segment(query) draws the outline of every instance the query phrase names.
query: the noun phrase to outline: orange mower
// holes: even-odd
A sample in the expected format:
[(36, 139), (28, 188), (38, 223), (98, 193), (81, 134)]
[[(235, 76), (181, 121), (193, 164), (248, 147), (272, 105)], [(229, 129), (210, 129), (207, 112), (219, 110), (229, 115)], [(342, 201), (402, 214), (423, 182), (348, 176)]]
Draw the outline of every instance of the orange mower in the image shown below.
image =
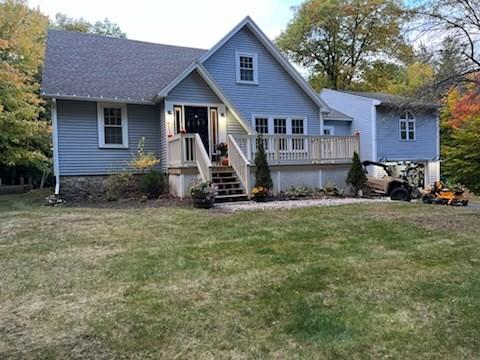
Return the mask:
[(435, 181), (435, 183), (423, 194), (422, 199), (423, 203), (428, 204), (453, 205), (451, 206), (468, 206), (468, 199), (465, 197), (463, 189), (457, 188), (450, 189), (445, 187), (442, 181)]

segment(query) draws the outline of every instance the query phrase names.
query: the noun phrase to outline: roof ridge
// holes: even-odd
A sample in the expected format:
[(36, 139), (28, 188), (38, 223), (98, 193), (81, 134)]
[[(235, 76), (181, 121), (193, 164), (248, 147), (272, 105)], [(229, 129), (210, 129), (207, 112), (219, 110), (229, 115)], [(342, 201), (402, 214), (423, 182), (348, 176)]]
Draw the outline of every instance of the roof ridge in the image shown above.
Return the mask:
[(109, 36), (98, 34), (89, 33), (74, 31), (70, 31), (58, 29), (48, 29), (48, 33), (52, 32), (65, 33), (81, 36), (90, 37), (102, 38), (111, 40), (116, 41), (121, 41), (132, 42), (150, 45), (156, 45), (170, 47), (188, 49), (193, 50), (197, 50), (205, 52), (209, 50), (200, 48), (185, 46), (160, 43), (159, 43), (134, 39), (120, 38)]

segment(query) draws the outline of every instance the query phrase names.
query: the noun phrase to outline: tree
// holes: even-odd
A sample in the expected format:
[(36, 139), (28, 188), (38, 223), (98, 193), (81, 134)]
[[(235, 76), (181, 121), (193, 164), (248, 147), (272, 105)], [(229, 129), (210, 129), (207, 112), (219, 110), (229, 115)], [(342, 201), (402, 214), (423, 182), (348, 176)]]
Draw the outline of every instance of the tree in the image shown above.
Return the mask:
[(478, 113), (468, 121), (463, 123), (459, 128), (453, 129), (451, 144), (444, 146), (443, 151), (444, 158), (443, 167), (444, 172), (448, 179), (453, 182), (462, 184), (475, 193), (480, 195), (480, 113)]
[(40, 116), (43, 111), (43, 102), (39, 96), (38, 72), (43, 60), (43, 45), (46, 34), (48, 19), (37, 10), (29, 9), (25, 0), (8, 0), (0, 5), (0, 148), (0, 167), (5, 168), (23, 166), (36, 168), (44, 172), (50, 166), (50, 127), (48, 122), (40, 120)]
[(357, 196), (359, 192), (366, 183), (367, 182), (367, 178), (364, 171), (359, 155), (355, 151), (352, 160), (352, 165), (347, 176), (347, 183), (351, 185), (353, 189), (355, 196)]
[(441, 149), (443, 161), (442, 169), (449, 181), (463, 184), (473, 191), (480, 192), (480, 95), (477, 85), (473, 82), (462, 86), (457, 86), (452, 89), (445, 98), (440, 115), (441, 125)]
[(96, 34), (101, 35), (118, 38), (126, 38), (126, 35), (116, 23), (112, 23), (107, 17), (102, 21), (98, 21), (93, 24), (82, 18), (77, 19), (73, 18), (67, 17), (67, 15), (61, 13), (57, 13), (55, 17), (55, 21), (50, 25), (51, 28), (56, 29), (68, 31), (88, 33)]
[[(411, 14), (419, 17), (422, 25), (421, 29), (428, 37), (434, 51), (441, 54), (444, 49), (448, 49), (451, 54), (443, 54), (444, 67), (449, 62), (447, 69), (439, 71), (439, 75), (429, 89), (432, 94), (430, 97), (440, 97), (453, 87), (461, 84), (473, 82), (478, 86), (480, 80), (477, 76), (473, 78), (469, 75), (480, 72), (480, 55), (478, 39), (480, 35), (480, 3), (476, 0), (432, 0), (428, 1), (421, 1), (419, 6), (410, 10)], [(445, 39), (443, 43), (434, 41), (436, 39)], [(449, 61), (446, 60), (445, 56), (449, 57)]]
[(277, 44), (292, 60), (310, 71), (312, 79), (317, 79), (317, 83), (324, 84), (326, 79), (327, 85), (334, 89), (339, 89), (349, 87), (353, 81), (361, 75), (361, 70), (370, 61), (381, 58), (388, 59), (394, 58), (401, 52), (405, 50), (405, 43), (402, 37), (401, 28), (404, 21), (402, 4), (396, 0), (309, 0), (295, 8), (294, 18), (277, 40)]
[(270, 170), (268, 163), (267, 158), (264, 147), (264, 141), (260, 136), (257, 140), (257, 150), (255, 154), (255, 158), (254, 160), (256, 169), (255, 174), (255, 187), (260, 186), (269, 189), (273, 188), (273, 183)]

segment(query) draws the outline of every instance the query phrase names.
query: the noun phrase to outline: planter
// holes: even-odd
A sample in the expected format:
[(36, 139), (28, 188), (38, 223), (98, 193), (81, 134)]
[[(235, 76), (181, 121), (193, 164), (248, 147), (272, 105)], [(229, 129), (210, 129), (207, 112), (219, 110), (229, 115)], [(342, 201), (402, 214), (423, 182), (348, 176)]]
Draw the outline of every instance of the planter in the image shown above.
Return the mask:
[(257, 197), (253, 197), (252, 199), (256, 202), (268, 202), (274, 199), (270, 196), (259, 196)]
[(228, 166), (229, 164), (229, 162), (228, 157), (222, 157), (220, 163), (221, 161), (221, 165), (224, 166)]
[(215, 202), (215, 200), (214, 198), (198, 197), (192, 197), (193, 201), (193, 207), (196, 208), (209, 209), (213, 207)]

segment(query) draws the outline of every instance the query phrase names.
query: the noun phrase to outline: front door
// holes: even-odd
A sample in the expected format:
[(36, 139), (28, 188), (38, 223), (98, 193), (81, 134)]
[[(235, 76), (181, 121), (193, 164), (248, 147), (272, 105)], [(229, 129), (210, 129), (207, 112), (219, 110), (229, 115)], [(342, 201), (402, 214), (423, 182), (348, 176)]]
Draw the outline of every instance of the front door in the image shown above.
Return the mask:
[(208, 154), (209, 152), (209, 142), (208, 119), (208, 107), (185, 106), (185, 128), (187, 133), (198, 133), (200, 136)]

